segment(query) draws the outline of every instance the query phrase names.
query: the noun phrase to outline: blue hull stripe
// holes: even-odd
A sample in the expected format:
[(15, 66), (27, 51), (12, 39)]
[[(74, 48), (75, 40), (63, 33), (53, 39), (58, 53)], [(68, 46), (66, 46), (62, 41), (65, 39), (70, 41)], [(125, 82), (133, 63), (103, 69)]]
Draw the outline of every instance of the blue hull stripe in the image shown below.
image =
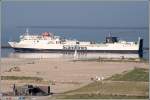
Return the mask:
[[(140, 51), (136, 50), (77, 50), (78, 52), (82, 52), (86, 53), (90, 52), (90, 53), (94, 52), (92, 53), (118, 53), (127, 54), (125, 53), (134, 54), (139, 54), (140, 57), (143, 57), (143, 51), (139, 50)], [(24, 48), (15, 48), (13, 49), (17, 52), (25, 52), (28, 53), (33, 52), (37, 53), (35, 52), (46, 53), (55, 53), (60, 52), (58, 53), (69, 52), (74, 52), (74, 50), (70, 50), (58, 49), (38, 49)]]
[[(74, 50), (70, 50), (58, 49), (38, 49), (24, 48), (14, 48), (16, 52), (74, 52)], [(104, 52), (109, 53), (133, 53), (137, 54), (140, 52), (136, 50), (76, 50), (79, 52), (102, 52), (106, 53)]]

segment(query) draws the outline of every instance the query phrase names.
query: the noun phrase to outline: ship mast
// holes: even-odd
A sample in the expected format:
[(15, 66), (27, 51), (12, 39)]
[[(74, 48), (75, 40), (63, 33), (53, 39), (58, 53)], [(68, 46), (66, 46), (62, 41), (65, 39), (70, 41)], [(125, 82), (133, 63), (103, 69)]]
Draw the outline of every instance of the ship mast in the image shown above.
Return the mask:
[(109, 34), (109, 37), (111, 37), (111, 31)]
[(29, 30), (30, 29), (26, 28), (26, 35), (29, 35)]

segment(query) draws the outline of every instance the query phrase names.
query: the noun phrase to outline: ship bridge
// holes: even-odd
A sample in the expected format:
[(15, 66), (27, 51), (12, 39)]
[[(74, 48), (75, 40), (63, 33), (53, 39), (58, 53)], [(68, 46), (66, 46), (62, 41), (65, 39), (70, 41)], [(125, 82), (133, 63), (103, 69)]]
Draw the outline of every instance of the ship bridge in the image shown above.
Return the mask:
[(106, 37), (106, 43), (111, 43), (118, 42), (118, 37), (114, 37), (110, 36), (108, 37)]

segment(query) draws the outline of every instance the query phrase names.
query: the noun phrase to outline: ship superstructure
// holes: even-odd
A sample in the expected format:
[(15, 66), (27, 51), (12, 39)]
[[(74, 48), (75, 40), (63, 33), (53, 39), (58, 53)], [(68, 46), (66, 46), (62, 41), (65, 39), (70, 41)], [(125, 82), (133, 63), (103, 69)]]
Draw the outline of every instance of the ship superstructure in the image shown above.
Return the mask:
[(76, 50), (79, 52), (102, 52), (119, 53), (137, 53), (142, 54), (143, 49), (143, 39), (139, 38), (137, 42), (129, 42), (122, 40), (118, 40), (118, 38), (116, 37), (108, 36), (105, 41), (101, 43), (97, 43), (88, 41), (84, 41), (72, 40), (66, 39), (59, 36), (54, 35), (53, 33), (47, 32), (42, 33), (42, 35), (30, 35), (28, 30), (26, 30), (25, 34), (20, 36), (20, 38), (19, 42), (7, 42), (9, 43), (11, 47), (15, 49), (15, 51), (20, 52), (71, 52)]

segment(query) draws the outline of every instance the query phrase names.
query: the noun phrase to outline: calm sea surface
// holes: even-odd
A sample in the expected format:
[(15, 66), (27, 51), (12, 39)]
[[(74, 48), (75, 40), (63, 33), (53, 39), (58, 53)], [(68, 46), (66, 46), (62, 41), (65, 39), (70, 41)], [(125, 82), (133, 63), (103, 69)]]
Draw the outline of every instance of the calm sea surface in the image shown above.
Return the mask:
[[(105, 41), (105, 37), (108, 36), (111, 31), (111, 33), (112, 36), (116, 36), (120, 38), (119, 39), (130, 41), (137, 41), (138, 39), (138, 37), (140, 37), (144, 39), (144, 47), (147, 48), (149, 47), (149, 30), (146, 28), (127, 28), (117, 28), (119, 29), (113, 28), (108, 28), (110, 29), (104, 28), (83, 28), (85, 27), (71, 28), (73, 27), (66, 29), (68, 28), (62, 27), (64, 28), (54, 28), (56, 27), (51, 28), (47, 27), (48, 28), (42, 28), (38, 27), (40, 28), (29, 28), (29, 32), (32, 34), (41, 34), (41, 33), (46, 31), (51, 32), (56, 34), (54, 35), (57, 35), (65, 37), (69, 39), (75, 39), (79, 40), (92, 41), (101, 42)], [(10, 40), (14, 40), (18, 41), (21, 34), (25, 32), (25, 28), (18, 28), (14, 30), (11, 33), (15, 35), (11, 35), (8, 33), (2, 33), (2, 45), (9, 45), (6, 43)], [(1, 57), (9, 57), (13, 55), (16, 55), (12, 57), (17, 57), (18, 54), (14, 52), (14, 50), (10, 48), (2, 48), (1, 51)], [(148, 59), (149, 58), (149, 54), (148, 50), (144, 50), (144, 58)], [(36, 55), (35, 57), (42, 56), (39, 54), (35, 54), (35, 53), (31, 55)], [(24, 54), (21, 56), (30, 56), (25, 54)], [(56, 53), (54, 57), (57, 55)], [(44, 56), (43, 54), (42, 57)], [(53, 55), (48, 55), (51, 56)], [(45, 55), (47, 55), (46, 53)], [(59, 57), (58, 55), (57, 57)]]

